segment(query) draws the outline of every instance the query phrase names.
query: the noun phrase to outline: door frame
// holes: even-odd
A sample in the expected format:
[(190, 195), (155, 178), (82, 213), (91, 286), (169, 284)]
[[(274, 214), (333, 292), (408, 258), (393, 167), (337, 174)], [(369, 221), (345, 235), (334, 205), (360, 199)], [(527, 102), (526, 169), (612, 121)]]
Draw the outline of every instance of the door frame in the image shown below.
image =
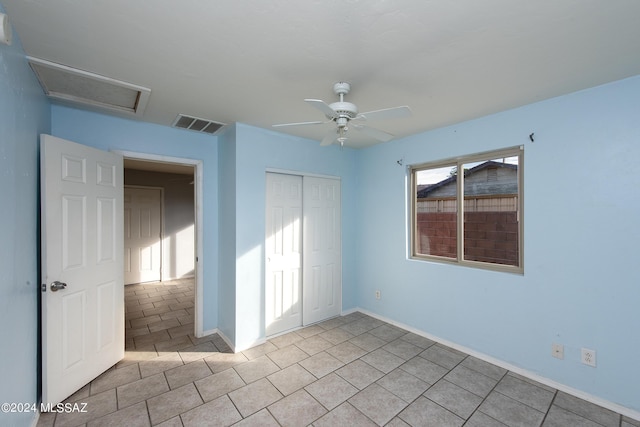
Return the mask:
[(194, 334), (197, 338), (204, 336), (203, 325), (203, 241), (204, 243), (202, 224), (203, 226), (203, 204), (204, 200), (202, 184), (203, 180), (203, 161), (200, 160), (145, 153), (117, 150), (113, 152), (120, 154), (126, 159), (144, 160), (162, 163), (180, 164), (194, 167), (194, 184), (195, 236), (195, 293)]

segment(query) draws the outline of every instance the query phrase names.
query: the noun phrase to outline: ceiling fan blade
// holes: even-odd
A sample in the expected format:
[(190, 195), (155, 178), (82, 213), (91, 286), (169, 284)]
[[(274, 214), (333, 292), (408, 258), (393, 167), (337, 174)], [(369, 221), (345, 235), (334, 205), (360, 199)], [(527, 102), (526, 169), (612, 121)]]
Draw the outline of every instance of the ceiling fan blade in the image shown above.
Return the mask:
[(275, 124), (271, 126), (274, 127), (282, 127), (291, 126), (308, 125), (312, 125), (328, 123), (325, 121), (311, 121), (309, 122), (301, 122), (293, 123)]
[(333, 130), (332, 130), (324, 137), (320, 144), (320, 146), (326, 146), (330, 145), (337, 140), (337, 133)]
[(368, 121), (401, 118), (410, 117), (412, 113), (408, 106), (398, 106), (400, 107), (395, 107), (384, 109), (360, 113), (354, 118)]
[(392, 139), (395, 136), (383, 131), (366, 126), (357, 124), (351, 124), (354, 128), (382, 142), (386, 142)]
[(327, 104), (324, 101), (316, 99), (305, 99), (304, 101), (313, 106), (321, 111), (327, 116), (332, 119), (337, 118), (338, 116), (336, 112)]

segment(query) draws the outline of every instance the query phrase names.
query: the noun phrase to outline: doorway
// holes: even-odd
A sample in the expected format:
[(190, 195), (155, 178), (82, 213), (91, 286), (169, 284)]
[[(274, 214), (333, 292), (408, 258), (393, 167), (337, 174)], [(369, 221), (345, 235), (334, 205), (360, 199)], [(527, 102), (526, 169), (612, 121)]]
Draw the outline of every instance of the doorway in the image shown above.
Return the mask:
[(265, 327), (267, 337), (324, 320), (341, 314), (342, 275), (341, 268), (341, 201), (340, 180), (335, 178), (268, 172), (266, 176), (265, 279)]
[[(161, 228), (161, 281), (193, 277), (195, 291), (194, 336), (199, 337), (204, 336), (203, 323), (203, 271), (201, 263), (203, 248), (203, 237), (201, 225), (203, 221), (202, 203), (203, 199), (202, 185), (203, 163), (198, 160), (132, 152), (118, 152), (124, 157), (125, 181), (127, 185), (162, 187)], [(154, 174), (149, 182), (149, 174)]]

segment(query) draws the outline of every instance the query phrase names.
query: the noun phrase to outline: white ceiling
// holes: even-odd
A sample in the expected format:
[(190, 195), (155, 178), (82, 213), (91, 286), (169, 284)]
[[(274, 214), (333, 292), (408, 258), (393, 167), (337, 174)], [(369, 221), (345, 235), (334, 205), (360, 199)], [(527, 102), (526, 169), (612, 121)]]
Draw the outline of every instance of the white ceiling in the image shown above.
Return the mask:
[[(640, 0), (214, 0), (149, 1), (107, 0), (0, 0), (28, 55), (152, 89), (143, 120), (170, 126), (179, 113), (225, 123), (240, 122), (271, 129), (271, 124), (323, 120), (323, 113), (304, 103), (303, 98), (318, 98), (330, 103), (337, 100), (331, 87), (339, 80), (352, 83), (352, 91), (345, 99), (358, 105), (361, 112), (408, 104), (414, 113), (411, 118), (380, 121), (369, 125), (401, 137), (640, 74)], [(332, 125), (322, 125), (279, 128), (281, 132), (321, 140)], [(376, 142), (351, 129), (347, 146), (362, 147)]]

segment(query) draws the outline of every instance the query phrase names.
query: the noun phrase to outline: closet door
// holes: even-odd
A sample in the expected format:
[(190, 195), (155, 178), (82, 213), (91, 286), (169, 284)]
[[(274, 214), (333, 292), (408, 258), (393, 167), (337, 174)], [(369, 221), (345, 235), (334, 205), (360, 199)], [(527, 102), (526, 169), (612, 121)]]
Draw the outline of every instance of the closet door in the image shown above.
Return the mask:
[(266, 187), (265, 286), (265, 314), (266, 336), (273, 335), (302, 325), (302, 289), (301, 285), (302, 269), (302, 177), (293, 175), (266, 173)]
[(303, 189), (304, 224), (303, 245), (303, 325), (315, 323), (341, 314), (342, 277), (341, 266), (341, 192), (340, 181), (335, 179), (304, 176)]

